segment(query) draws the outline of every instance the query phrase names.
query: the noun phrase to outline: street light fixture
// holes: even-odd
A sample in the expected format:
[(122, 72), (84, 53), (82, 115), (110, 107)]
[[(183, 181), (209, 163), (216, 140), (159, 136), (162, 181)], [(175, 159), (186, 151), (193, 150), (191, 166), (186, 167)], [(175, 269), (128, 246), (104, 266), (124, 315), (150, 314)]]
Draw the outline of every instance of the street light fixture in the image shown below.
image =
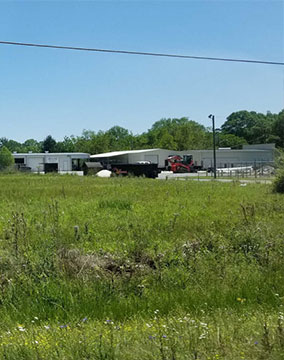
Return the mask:
[(212, 119), (213, 135), (213, 153), (214, 169), (214, 179), (216, 179), (216, 150), (215, 133), (215, 116), (211, 114), (208, 116), (211, 120)]

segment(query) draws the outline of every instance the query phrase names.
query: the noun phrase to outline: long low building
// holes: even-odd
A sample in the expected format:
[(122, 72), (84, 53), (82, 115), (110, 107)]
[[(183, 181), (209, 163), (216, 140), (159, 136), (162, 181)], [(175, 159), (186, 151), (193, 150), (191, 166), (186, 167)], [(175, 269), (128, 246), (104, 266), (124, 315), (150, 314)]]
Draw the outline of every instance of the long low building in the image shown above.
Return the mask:
[[(192, 154), (195, 165), (200, 166), (206, 169), (213, 167), (213, 150), (190, 150), (182, 151), (168, 150), (156, 148), (157, 149), (130, 150), (118, 151), (92, 155), (89, 157), (94, 161), (104, 162), (104, 164), (127, 163), (136, 163), (142, 161), (150, 161), (157, 164), (159, 168), (164, 168), (167, 164), (167, 158), (172, 155), (183, 155)], [(259, 166), (265, 164), (271, 164), (274, 162), (275, 152), (275, 144), (260, 144), (256, 145), (244, 145), (242, 149), (220, 148), (216, 150), (217, 168), (227, 168), (243, 166)]]
[(90, 158), (94, 161), (98, 161), (107, 164), (116, 164), (120, 163), (128, 164), (132, 164), (136, 163), (140, 161), (149, 161), (152, 163), (158, 164), (158, 167), (161, 168), (165, 167), (165, 160), (169, 157), (167, 156), (178, 154), (179, 152), (171, 150), (160, 149), (159, 148), (155, 149), (131, 150), (110, 152), (101, 154), (91, 155)]
[[(155, 164), (161, 169), (166, 168), (168, 157), (172, 155), (192, 155), (195, 165), (200, 166), (205, 169), (213, 167), (213, 150), (192, 150), (180, 151), (161, 149), (157, 148), (155, 149), (129, 150), (111, 152), (93, 155), (85, 153), (31, 153), (12, 153), (17, 167), (22, 170), (28, 170), (32, 172), (43, 173), (54, 172), (63, 173), (76, 173), (82, 175), (85, 167), (85, 163), (89, 161), (100, 162), (105, 165), (110, 164), (134, 164), (138, 162), (149, 161)], [(244, 145), (242, 149), (236, 149), (225, 148), (216, 150), (217, 168), (230, 168), (244, 166), (250, 166), (257, 167), (267, 164), (273, 164), (275, 156), (275, 144), (260, 144), (258, 145)]]
[(43, 173), (56, 172), (65, 174), (66, 173), (75, 173), (81, 175), (83, 174), (83, 165), (90, 157), (90, 155), (86, 153), (51, 153), (47, 152), (43, 153), (34, 153), (30, 152), (28, 153), (13, 153), (15, 164), (20, 170), (28, 170), (32, 172)]

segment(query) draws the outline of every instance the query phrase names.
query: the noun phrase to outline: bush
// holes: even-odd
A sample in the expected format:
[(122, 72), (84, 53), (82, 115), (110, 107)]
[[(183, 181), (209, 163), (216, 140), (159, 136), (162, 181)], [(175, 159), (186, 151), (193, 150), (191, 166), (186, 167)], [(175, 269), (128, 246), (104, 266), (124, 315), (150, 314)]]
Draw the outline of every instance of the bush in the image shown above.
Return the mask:
[(0, 150), (0, 170), (2, 170), (12, 166), (14, 164), (14, 160), (13, 156), (9, 150), (4, 146), (2, 146)]
[(284, 193), (284, 151), (278, 149), (278, 151), (276, 155), (276, 159), (275, 159), (277, 171), (276, 172), (276, 177), (273, 183), (273, 191), (279, 193)]
[(277, 175), (273, 183), (273, 191), (279, 193), (284, 193), (284, 169), (280, 169), (282, 170), (278, 170)]

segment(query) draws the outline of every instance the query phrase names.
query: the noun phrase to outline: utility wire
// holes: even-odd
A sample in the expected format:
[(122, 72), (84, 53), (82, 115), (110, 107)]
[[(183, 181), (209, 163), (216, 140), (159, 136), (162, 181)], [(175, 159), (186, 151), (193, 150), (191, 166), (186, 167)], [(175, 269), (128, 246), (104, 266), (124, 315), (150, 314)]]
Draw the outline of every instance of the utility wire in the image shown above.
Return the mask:
[(16, 42), (4, 41), (0, 41), (0, 44), (7, 45), (23, 46), (30, 47), (47, 48), (68, 50), (83, 51), (96, 52), (121, 54), (134, 55), (150, 56), (163, 57), (177, 58), (190, 59), (202, 60), (219, 61), (231, 62), (248, 63), (284, 66), (284, 62), (264, 61), (260, 60), (246, 59), (224, 58), (214, 57), (198, 56), (188, 55), (172, 54), (164, 53), (142, 52), (138, 51), (116, 50), (111, 49), (89, 48), (68, 46), (54, 45), (47, 44), (29, 43)]

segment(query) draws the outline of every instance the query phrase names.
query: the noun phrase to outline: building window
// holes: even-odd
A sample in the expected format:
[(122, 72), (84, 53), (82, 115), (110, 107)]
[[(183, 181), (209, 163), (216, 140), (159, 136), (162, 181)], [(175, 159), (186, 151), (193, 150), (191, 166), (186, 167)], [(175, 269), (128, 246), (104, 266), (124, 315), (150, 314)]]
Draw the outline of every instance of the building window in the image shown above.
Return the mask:
[(15, 164), (24, 164), (24, 158), (15, 158)]

